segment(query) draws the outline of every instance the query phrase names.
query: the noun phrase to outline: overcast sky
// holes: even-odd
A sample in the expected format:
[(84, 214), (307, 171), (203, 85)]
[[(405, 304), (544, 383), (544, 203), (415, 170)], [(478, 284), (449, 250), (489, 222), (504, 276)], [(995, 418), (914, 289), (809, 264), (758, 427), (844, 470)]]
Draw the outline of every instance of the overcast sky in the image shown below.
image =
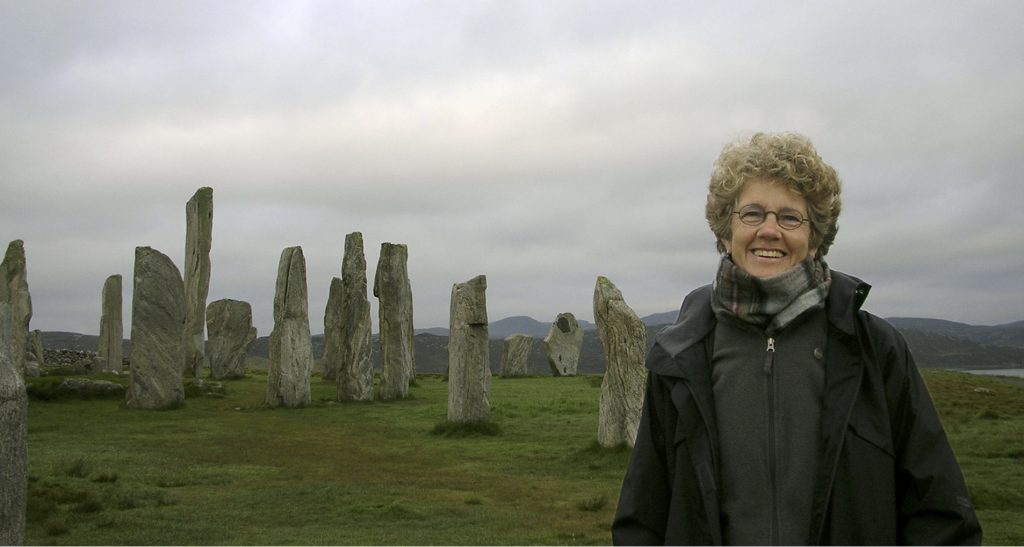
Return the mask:
[(754, 132), (789, 130), (807, 134), (844, 180), (844, 211), (828, 263), (875, 286), (865, 308), (879, 315), (934, 317), (976, 324), (998, 324), (1024, 319), (1024, 167), (1024, 2), (1006, 1), (705, 2), (503, 1), (116, 2), (0, 0), (0, 242), (24, 239), (34, 313), (30, 328), (98, 334), (102, 283), (111, 273), (124, 276), (125, 338), (130, 336), (134, 248), (154, 246), (183, 267), (186, 201), (203, 185), (215, 189), (210, 301), (227, 297), (250, 301), (260, 336), (270, 334), (276, 272), (283, 248), (301, 245), (307, 262), (311, 331), (321, 333), (330, 279), (339, 276), (346, 233), (363, 232), (371, 287), (381, 242), (407, 243), (417, 328), (447, 326), (451, 285), (485, 273), (490, 320), (524, 314), (546, 322), (567, 311), (592, 321), (592, 294), (597, 275), (610, 277), (639, 316), (677, 309), (685, 293), (712, 280), (719, 260), (703, 212), (710, 167), (724, 144)]

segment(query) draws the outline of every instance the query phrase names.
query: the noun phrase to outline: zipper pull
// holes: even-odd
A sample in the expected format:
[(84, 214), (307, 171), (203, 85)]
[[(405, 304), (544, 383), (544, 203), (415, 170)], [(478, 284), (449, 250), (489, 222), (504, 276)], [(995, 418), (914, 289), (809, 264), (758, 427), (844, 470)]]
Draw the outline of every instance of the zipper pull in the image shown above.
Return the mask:
[(764, 364), (764, 373), (769, 376), (772, 374), (774, 360), (775, 346), (775, 341), (773, 337), (768, 337), (767, 343), (766, 354)]

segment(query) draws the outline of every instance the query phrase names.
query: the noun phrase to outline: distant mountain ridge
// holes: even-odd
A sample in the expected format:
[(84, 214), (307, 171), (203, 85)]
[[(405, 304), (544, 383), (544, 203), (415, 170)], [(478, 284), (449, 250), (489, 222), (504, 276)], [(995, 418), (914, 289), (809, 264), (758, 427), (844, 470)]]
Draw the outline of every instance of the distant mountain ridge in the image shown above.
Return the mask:
[[(980, 326), (937, 319), (894, 317), (886, 319), (903, 334), (919, 366), (930, 368), (964, 369), (979, 368), (1024, 368), (1024, 321), (992, 326)], [(550, 330), (551, 323), (542, 322), (527, 316), (513, 316), (489, 323), (491, 369), (496, 372), (499, 367), (503, 339), (513, 334), (526, 334), (536, 339), (528, 360), (529, 374), (550, 374), (543, 352), (543, 339)], [(447, 328), (416, 329), (414, 340), (417, 369), (426, 372), (443, 372), (447, 365)], [(584, 332), (579, 371), (586, 373), (601, 373), (604, 369), (604, 356), (594, 323), (579, 321)], [(66, 332), (42, 332), (43, 345), (48, 349), (67, 349), (96, 352), (98, 344), (98, 336)], [(647, 347), (651, 346), (658, 330), (675, 321), (678, 311), (650, 314), (641, 319), (647, 327)], [(249, 355), (264, 358), (268, 356), (269, 338), (265, 336), (257, 339), (250, 348)], [(322, 358), (324, 345), (323, 334), (312, 336), (313, 352), (317, 358)], [(373, 335), (374, 362), (379, 362), (377, 335)], [(130, 354), (130, 340), (124, 340), (125, 356)]]

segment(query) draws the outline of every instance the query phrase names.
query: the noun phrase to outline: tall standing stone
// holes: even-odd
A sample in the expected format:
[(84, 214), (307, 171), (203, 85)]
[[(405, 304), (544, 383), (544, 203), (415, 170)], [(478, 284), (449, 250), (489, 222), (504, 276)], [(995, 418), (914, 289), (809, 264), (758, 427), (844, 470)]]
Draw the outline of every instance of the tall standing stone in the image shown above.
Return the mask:
[(503, 342), (500, 369), (500, 377), (511, 377), (524, 376), (528, 374), (528, 357), (533, 345), (534, 337), (524, 334), (515, 334), (505, 338)]
[(121, 372), (123, 364), (123, 332), (122, 309), (122, 275), (117, 274), (107, 277), (102, 290), (102, 306), (98, 347), (98, 360), (101, 371), (106, 372), (114, 371)]
[(35, 362), (38, 367), (42, 367), (45, 363), (44, 349), (42, 339), (42, 331), (38, 330), (32, 330), (29, 334), (29, 355)]
[(310, 334), (305, 260), (301, 247), (284, 248), (280, 258), (274, 302), (274, 327), (269, 340), (269, 354), (270, 361), (266, 402), (269, 407), (298, 407), (311, 403), (310, 378), (313, 367), (313, 354)]
[(184, 360), (183, 365), (185, 372), (199, 378), (204, 365), (204, 330), (206, 325), (205, 316), (211, 271), (210, 255), (212, 243), (213, 207), (213, 189), (208, 187), (198, 189), (186, 205), (186, 231), (184, 288), (186, 316), (184, 332), (185, 340)]
[(407, 397), (409, 384), (415, 376), (413, 310), (412, 292), (407, 269), (408, 253), (406, 244), (382, 243), (372, 294), (379, 299), (380, 342), (382, 358), (382, 366), (380, 396), (382, 400), (401, 399)]
[(559, 314), (551, 327), (547, 336), (543, 339), (544, 349), (548, 362), (554, 376), (573, 376), (577, 375), (578, 363), (584, 334), (573, 314), (568, 312)]
[(593, 301), (594, 315), (606, 360), (606, 370), (602, 384), (602, 393), (600, 401), (598, 439), (600, 446), (611, 447), (625, 444), (633, 448), (640, 420), (647, 374), (644, 365), (646, 346), (646, 326), (626, 303), (621, 293), (612, 282), (603, 276), (599, 276), (596, 283)]
[(490, 418), (489, 398), (491, 379), (489, 352), (488, 322), (486, 306), (486, 276), (480, 275), (464, 283), (453, 285), (450, 308), (448, 405), (447, 421), (460, 423), (485, 422)]
[(328, 345), (328, 361), (335, 370), (338, 401), (368, 401), (373, 399), (373, 365), (371, 357), (372, 336), (371, 331), (370, 305), (367, 295), (366, 263), (363, 248), (362, 233), (354, 232), (346, 236), (341, 279), (333, 278), (331, 288), (331, 299), (337, 291), (337, 302), (334, 306), (334, 317), (328, 326), (328, 315), (325, 313), (325, 338), (329, 329), (337, 340), (336, 346)]
[(337, 382), (337, 371), (343, 358), (342, 339), (342, 333), (344, 325), (343, 290), (342, 278), (333, 277), (330, 284), (328, 298), (324, 314), (324, 368), (322, 378), (326, 381)]
[(136, 247), (135, 256), (132, 307), (131, 346), (130, 360), (131, 380), (126, 396), (126, 407), (140, 409), (165, 409), (175, 407), (184, 400), (182, 373), (185, 309), (181, 274), (169, 257), (149, 247)]
[(206, 313), (208, 338), (207, 357), (211, 372), (211, 377), (215, 379), (242, 379), (246, 373), (246, 356), (249, 348), (257, 336), (257, 330), (252, 324), (252, 314), (251, 305), (247, 302), (228, 299), (222, 299), (209, 303)]
[(11, 306), (6, 302), (0, 300), (0, 545), (24, 545), (27, 496), (27, 395), (21, 372), (16, 369), (11, 354)]
[(25, 376), (25, 360), (30, 320), (32, 315), (32, 306), (27, 279), (26, 257), (23, 240), (15, 240), (10, 242), (0, 266), (0, 302), (6, 302), (10, 305), (9, 338), (10, 350), (9, 354), (15, 369), (20, 375)]

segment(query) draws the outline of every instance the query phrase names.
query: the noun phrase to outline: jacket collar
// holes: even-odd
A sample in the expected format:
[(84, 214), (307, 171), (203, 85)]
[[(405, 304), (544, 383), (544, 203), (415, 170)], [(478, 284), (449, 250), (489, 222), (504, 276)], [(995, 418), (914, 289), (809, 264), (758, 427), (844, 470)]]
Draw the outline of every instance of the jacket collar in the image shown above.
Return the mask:
[[(667, 352), (673, 359), (665, 360), (648, 360), (647, 366), (651, 371), (663, 375), (687, 378), (691, 376), (690, 372), (681, 369), (676, 363), (677, 356), (706, 338), (716, 325), (716, 320), (711, 307), (712, 285), (705, 285), (693, 291), (684, 299), (676, 322), (658, 332), (655, 337), (655, 343)], [(829, 323), (850, 336), (856, 336), (856, 314), (867, 297), (871, 286), (855, 277), (832, 270), (832, 281), (827, 300), (826, 311)]]

